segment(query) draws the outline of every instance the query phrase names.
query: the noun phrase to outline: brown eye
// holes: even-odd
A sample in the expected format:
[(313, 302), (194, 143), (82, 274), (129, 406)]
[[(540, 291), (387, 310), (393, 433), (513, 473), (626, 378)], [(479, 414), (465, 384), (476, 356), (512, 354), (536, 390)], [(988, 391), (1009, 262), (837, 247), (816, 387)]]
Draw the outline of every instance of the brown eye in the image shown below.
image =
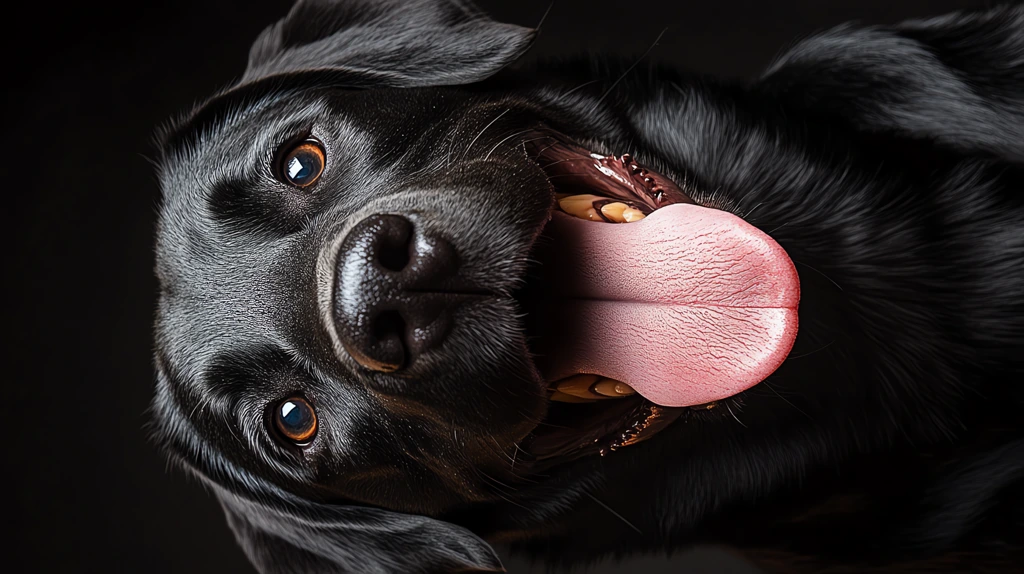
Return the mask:
[(282, 157), (279, 168), (280, 177), (284, 182), (299, 188), (307, 188), (315, 184), (323, 172), (326, 164), (326, 154), (320, 143), (314, 140), (306, 140), (294, 146)]
[(274, 423), (279, 432), (286, 438), (292, 442), (301, 445), (310, 442), (317, 432), (317, 417), (311, 404), (303, 398), (294, 397), (285, 400), (275, 407), (274, 416)]

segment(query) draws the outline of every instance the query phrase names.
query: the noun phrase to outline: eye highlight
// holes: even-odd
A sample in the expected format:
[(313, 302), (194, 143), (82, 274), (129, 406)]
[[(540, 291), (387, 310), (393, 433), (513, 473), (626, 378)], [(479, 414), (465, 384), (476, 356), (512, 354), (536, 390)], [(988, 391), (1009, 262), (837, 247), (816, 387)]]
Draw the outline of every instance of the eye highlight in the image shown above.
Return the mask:
[(313, 438), (317, 431), (317, 419), (315, 411), (310, 403), (301, 397), (291, 397), (280, 402), (274, 409), (273, 415), (275, 427), (284, 438), (298, 445), (308, 444)]
[(277, 169), (278, 179), (285, 183), (301, 189), (309, 188), (317, 182), (326, 167), (326, 153), (321, 143), (314, 139), (307, 139), (294, 145), (280, 156)]

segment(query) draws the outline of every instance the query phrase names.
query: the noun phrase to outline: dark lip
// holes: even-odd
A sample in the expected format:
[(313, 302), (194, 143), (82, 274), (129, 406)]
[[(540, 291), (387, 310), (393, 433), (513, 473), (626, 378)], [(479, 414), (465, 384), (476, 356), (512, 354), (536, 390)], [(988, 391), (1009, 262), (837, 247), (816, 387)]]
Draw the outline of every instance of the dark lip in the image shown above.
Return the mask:
[(638, 209), (646, 215), (664, 206), (679, 203), (696, 203), (674, 180), (641, 165), (630, 153), (617, 156), (594, 153), (558, 133), (547, 131), (528, 140), (525, 144), (528, 154), (545, 172), (556, 191), (556, 195), (591, 194), (607, 197), (607, 202), (620, 201)]
[[(570, 404), (548, 401), (548, 412), (543, 420), (519, 445), (535, 472), (585, 457), (597, 455), (605, 456), (617, 450), (648, 440), (693, 409), (663, 407), (637, 396), (585, 404)], [(623, 201), (647, 214), (670, 203), (695, 203), (674, 181), (637, 163), (631, 155), (607, 156), (594, 153), (563, 135), (549, 130), (541, 130), (530, 135), (524, 144), (528, 157), (543, 169), (552, 185), (552, 193), (556, 201), (559, 195), (594, 194), (610, 198), (604, 202)], [(543, 232), (549, 217), (541, 226), (529, 248), (532, 255), (543, 240)], [(528, 322), (530, 317), (529, 308), (517, 297)], [(552, 214), (559, 209), (555, 200), (551, 209)], [(530, 285), (529, 277), (523, 277), (523, 285)]]
[[(618, 450), (650, 439), (686, 414), (687, 408), (669, 408), (656, 405), (638, 396), (637, 398), (616, 400), (617, 405), (606, 405), (602, 402), (585, 405), (550, 403), (549, 409), (579, 410), (588, 409), (601, 412), (575, 412), (575, 418), (585, 420), (585, 427), (578, 429), (545, 421), (538, 425), (539, 432), (535, 431), (522, 442), (521, 449), (532, 457), (531, 466), (535, 472), (593, 455), (606, 456)], [(555, 412), (555, 419), (561, 421), (566, 417), (558, 417)], [(549, 411), (548, 420), (553, 415)]]

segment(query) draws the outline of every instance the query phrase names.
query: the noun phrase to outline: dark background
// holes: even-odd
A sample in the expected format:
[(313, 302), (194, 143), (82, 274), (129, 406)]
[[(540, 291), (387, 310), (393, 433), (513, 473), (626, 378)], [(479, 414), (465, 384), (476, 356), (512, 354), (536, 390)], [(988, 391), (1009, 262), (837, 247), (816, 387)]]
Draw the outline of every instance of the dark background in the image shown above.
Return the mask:
[[(193, 480), (170, 468), (147, 440), (143, 427), (153, 382), (150, 327), (156, 286), (152, 273), (152, 237), (158, 191), (148, 158), (155, 155), (150, 140), (156, 126), (242, 74), (249, 43), (260, 30), (287, 12), (289, 0), (180, 0), (173, 2), (78, 2), (67, 5), (27, 1), (5, 10), (5, 111), (3, 178), (7, 202), (4, 246), (13, 260), (4, 262), (4, 388), (14, 390), (3, 402), (6, 423), (4, 474), (16, 484), (3, 505), (8, 547), (3, 560), (5, 570), (22, 563), (27, 571), (246, 572), (250, 569), (231, 538), (215, 501)], [(556, 0), (530, 57), (606, 51), (640, 55), (666, 25), (669, 29), (648, 58), (729, 77), (753, 76), (793, 39), (853, 18), (868, 23), (888, 23), (992, 2), (908, 0), (677, 1), (673, 0)], [(741, 561), (722, 552), (707, 550), (675, 558), (610, 567), (599, 572), (751, 572)], [(537, 24), (551, 0), (480, 0), (480, 4), (498, 19), (531, 26)], [(508, 561), (511, 573), (530, 571), (522, 562)]]

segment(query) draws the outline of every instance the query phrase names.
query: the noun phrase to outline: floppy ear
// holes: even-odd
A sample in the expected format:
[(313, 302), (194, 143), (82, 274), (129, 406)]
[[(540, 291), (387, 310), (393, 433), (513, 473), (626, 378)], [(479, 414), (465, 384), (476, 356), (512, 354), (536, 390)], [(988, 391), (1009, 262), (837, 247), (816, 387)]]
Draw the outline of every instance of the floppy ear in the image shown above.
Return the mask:
[(217, 493), (236, 538), (250, 560), (262, 574), (291, 573), (429, 574), (475, 572), (505, 572), (501, 562), (488, 544), (464, 528), (427, 517), (402, 514), (374, 508), (324, 505), (293, 499), (286, 502), (287, 506), (275, 507), (240, 497), (217, 488)]
[(768, 91), (797, 110), (827, 115), (865, 132), (894, 132), (970, 151), (978, 151), (1024, 163), (1024, 6), (1006, 5), (979, 12), (967, 12), (887, 26), (859, 27), (844, 25), (802, 41), (779, 57), (760, 80), (759, 88)]
[(314, 70), (331, 70), (356, 73), (374, 78), (377, 84), (398, 87), (467, 84), (487, 78), (525, 53), (535, 36), (535, 30), (492, 21), (466, 0), (298, 0), (286, 17), (265, 30), (251, 47), (248, 66), (241, 84), (277, 74)]

